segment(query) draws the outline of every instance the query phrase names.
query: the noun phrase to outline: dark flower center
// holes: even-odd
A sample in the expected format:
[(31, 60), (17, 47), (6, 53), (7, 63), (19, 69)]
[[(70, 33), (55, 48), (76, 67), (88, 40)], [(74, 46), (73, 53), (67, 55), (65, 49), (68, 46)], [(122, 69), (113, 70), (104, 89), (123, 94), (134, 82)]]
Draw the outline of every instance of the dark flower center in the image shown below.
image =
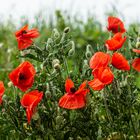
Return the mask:
[(28, 31), (24, 30), (23, 29), (22, 34), (26, 34), (27, 32)]
[(19, 78), (21, 80), (25, 80), (26, 79), (24, 74), (20, 73)]
[(75, 93), (76, 91), (77, 90), (73, 87), (71, 88), (70, 89), (71, 93)]

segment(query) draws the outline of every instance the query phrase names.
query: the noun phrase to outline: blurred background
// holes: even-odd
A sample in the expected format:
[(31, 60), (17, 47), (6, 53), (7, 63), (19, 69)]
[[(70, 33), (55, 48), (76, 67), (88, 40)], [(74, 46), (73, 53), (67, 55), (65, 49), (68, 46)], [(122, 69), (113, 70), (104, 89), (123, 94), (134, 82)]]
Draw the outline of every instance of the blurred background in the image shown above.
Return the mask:
[(139, 22), (140, 20), (140, 9), (139, 11), (140, 0), (85, 0), (87, 1), (81, 0), (23, 0), (1, 0), (0, 9), (0, 20), (1, 22), (5, 22), (10, 19), (11, 20), (17, 25), (19, 25), (22, 16), (23, 19), (24, 17), (28, 18), (30, 22), (34, 22), (34, 17), (40, 14), (46, 19), (46, 23), (51, 18), (55, 19), (54, 14), (56, 10), (61, 10), (63, 14), (64, 13), (68, 13), (69, 16), (76, 16), (80, 19), (84, 21), (86, 21), (89, 16), (89, 15), (94, 16), (96, 16), (97, 20), (101, 21), (103, 25), (104, 23), (105, 25), (105, 14), (107, 14), (114, 11), (122, 18), (124, 18), (126, 24), (129, 24), (133, 22)]

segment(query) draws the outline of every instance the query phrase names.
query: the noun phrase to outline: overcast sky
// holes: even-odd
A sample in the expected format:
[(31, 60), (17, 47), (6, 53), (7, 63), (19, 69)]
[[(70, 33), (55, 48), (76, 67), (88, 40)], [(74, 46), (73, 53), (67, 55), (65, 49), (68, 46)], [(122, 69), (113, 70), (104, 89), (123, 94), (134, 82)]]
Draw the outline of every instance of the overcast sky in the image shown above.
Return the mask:
[(55, 10), (60, 9), (63, 11), (69, 11), (70, 15), (72, 16), (76, 14), (78, 14), (79, 18), (85, 20), (87, 16), (89, 13), (95, 15), (97, 19), (102, 21), (105, 20), (104, 13), (112, 9), (112, 5), (116, 6), (116, 9), (121, 13), (120, 15), (122, 19), (124, 16), (125, 24), (130, 23), (133, 21), (139, 21), (140, 23), (140, 0), (0, 0), (0, 20), (2, 21), (6, 21), (9, 17), (10, 16), (16, 22), (14, 23), (19, 23), (21, 15), (22, 16), (27, 16), (33, 23), (34, 17), (40, 10), (46, 18), (47, 19), (50, 14), (53, 15)]

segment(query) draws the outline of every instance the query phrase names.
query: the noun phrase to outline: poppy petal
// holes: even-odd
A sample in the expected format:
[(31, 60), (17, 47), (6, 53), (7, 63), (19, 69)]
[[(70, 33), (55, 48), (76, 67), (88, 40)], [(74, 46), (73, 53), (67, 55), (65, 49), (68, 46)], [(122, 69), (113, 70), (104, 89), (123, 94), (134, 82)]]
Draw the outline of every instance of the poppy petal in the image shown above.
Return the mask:
[(85, 88), (87, 84), (87, 81), (85, 81), (79, 86), (78, 90), (74, 93), (77, 94), (79, 94), (84, 93), (85, 95), (85, 92), (82, 92), (86, 90), (86, 94), (87, 92), (88, 94), (87, 90)]
[(34, 28), (35, 29), (28, 30), (28, 25), (25, 25), (25, 26), (20, 29), (20, 30), (15, 33), (16, 38), (18, 43), (18, 49), (21, 50), (25, 49), (29, 47), (33, 44), (33, 40), (32, 39), (36, 38), (40, 35), (39, 34), (38, 30)]
[(90, 68), (93, 69), (95, 69), (101, 67), (105, 67), (110, 63), (111, 59), (110, 55), (102, 52), (96, 52), (91, 58), (89, 64), (90, 64)]
[(28, 24), (27, 24), (20, 29), (20, 30), (15, 32), (15, 36), (18, 37), (21, 35), (21, 32), (28, 30)]
[(108, 85), (108, 84), (112, 83), (112, 82), (114, 78), (114, 76), (112, 72), (109, 67), (103, 68), (105, 67), (100, 67), (102, 68), (96, 69), (93, 71), (92, 72), (93, 75), (95, 79), (99, 79), (104, 85)]
[(63, 108), (70, 109), (76, 109), (83, 108), (84, 107), (86, 102), (85, 97), (83, 94), (74, 94), (72, 95), (66, 94), (60, 98), (59, 102), (59, 106)]
[(100, 80), (96, 78), (88, 82), (89, 86), (94, 90), (102, 90), (104, 88), (105, 84), (100, 81)]
[(135, 58), (137, 59), (134, 59), (132, 63), (132, 67), (137, 71), (140, 72), (140, 58)]
[(137, 53), (140, 54), (140, 50), (136, 49), (133, 49), (132, 51)]
[(38, 104), (41, 100), (43, 96), (43, 93), (38, 91), (39, 90), (36, 90), (32, 91), (28, 93), (24, 94), (20, 102), (21, 102), (21, 104), (25, 109), (26, 107), (26, 114), (28, 122), (29, 124), (30, 122), (30, 121), (34, 112), (35, 109)]
[(18, 87), (18, 88), (24, 92), (25, 91), (31, 87), (32, 87), (34, 81), (34, 77), (36, 72), (34, 67), (30, 62), (26, 61), (22, 63), (17, 67), (17, 68), (12, 71), (9, 75), (10, 80), (12, 81), (14, 85)]
[(108, 28), (107, 26), (108, 31), (112, 31), (114, 33), (118, 33), (119, 32), (123, 33), (127, 31), (125, 30), (123, 22), (118, 18), (117, 17), (109, 16), (108, 19)]
[(112, 57), (112, 65), (116, 68), (122, 70), (127, 70), (125, 71), (130, 70), (130, 66), (129, 66), (128, 62), (124, 56), (120, 53), (115, 52)]
[(5, 89), (4, 85), (2, 81), (0, 81), (0, 96), (3, 96)]
[(74, 84), (72, 80), (71, 79), (67, 79), (65, 83), (65, 89), (67, 93), (68, 93), (72, 92), (69, 90), (72, 88), (74, 88)]
[(113, 36), (114, 37), (108, 40), (106, 40), (105, 45), (106, 46), (108, 50), (117, 50), (121, 48), (126, 40), (126, 37), (122, 37), (122, 33), (117, 33)]

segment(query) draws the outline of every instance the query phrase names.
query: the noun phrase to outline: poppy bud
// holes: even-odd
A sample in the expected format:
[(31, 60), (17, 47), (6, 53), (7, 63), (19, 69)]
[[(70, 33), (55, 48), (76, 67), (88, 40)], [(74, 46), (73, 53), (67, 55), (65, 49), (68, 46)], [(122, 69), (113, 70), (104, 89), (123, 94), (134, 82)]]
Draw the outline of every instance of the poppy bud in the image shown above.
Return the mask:
[(92, 51), (91, 53), (92, 48), (91, 45), (88, 44), (86, 48), (86, 53), (85, 54), (87, 59), (90, 59), (92, 55)]
[(61, 43), (63, 43), (64, 40), (66, 36), (66, 35), (65, 31), (62, 35), (60, 42)]
[(89, 43), (86, 48), (86, 51), (91, 51), (92, 49), (92, 47)]
[(14, 84), (11, 82), (12, 81), (8, 82), (8, 87), (10, 87)]
[(55, 64), (59, 64), (60, 63), (59, 59), (54, 59), (52, 62), (52, 64), (53, 68)]
[(84, 69), (88, 69), (89, 67), (88, 62), (89, 61), (85, 59), (84, 62), (83, 67)]
[(53, 45), (53, 40), (50, 38), (48, 38), (46, 45), (46, 50)]
[(51, 98), (51, 93), (48, 89), (45, 93), (45, 94), (47, 98)]
[(92, 53), (88, 51), (87, 50), (86, 54), (85, 54), (87, 59), (90, 59), (92, 55)]
[(136, 48), (140, 48), (140, 42), (136, 42)]
[(67, 26), (64, 30), (64, 33), (68, 33), (70, 30), (69, 26), (68, 28)]
[(59, 63), (57, 63), (54, 65), (54, 69), (59, 70), (60, 70), (61, 67)]
[(70, 49), (68, 53), (68, 56), (73, 56), (75, 53), (75, 49)]
[(54, 59), (52, 62), (52, 67), (57, 70), (60, 70), (60, 61), (58, 59)]
[(53, 35), (55, 39), (58, 39), (60, 36), (60, 34), (57, 29), (53, 29)]
[(136, 48), (140, 48), (140, 36), (137, 37)]
[(137, 37), (137, 42), (140, 42), (140, 36)]

